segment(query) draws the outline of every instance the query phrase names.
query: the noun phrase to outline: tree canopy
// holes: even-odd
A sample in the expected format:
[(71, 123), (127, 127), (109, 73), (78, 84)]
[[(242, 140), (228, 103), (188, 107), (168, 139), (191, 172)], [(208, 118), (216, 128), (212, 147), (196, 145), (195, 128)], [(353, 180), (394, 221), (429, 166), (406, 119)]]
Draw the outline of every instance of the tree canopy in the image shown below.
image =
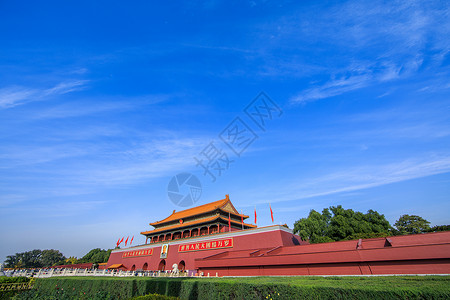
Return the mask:
[(383, 215), (373, 210), (369, 210), (366, 214), (350, 209), (345, 209), (340, 205), (323, 209), (322, 214), (312, 209), (307, 218), (302, 218), (294, 223), (294, 233), (298, 233), (303, 240), (308, 240), (312, 243), (317, 243), (353, 239), (386, 236), (391, 233), (392, 227)]
[(90, 250), (87, 254), (80, 259), (79, 258), (78, 263), (103, 263), (108, 261), (112, 249), (106, 250), (98, 248), (97, 248)]
[(394, 225), (400, 233), (401, 234), (416, 234), (421, 233), (428, 232), (431, 230), (430, 226), (430, 222), (417, 215), (409, 215), (405, 214), (400, 217), (394, 224)]
[(112, 249), (106, 250), (96, 248), (91, 250), (84, 256), (80, 259), (73, 257), (66, 258), (60, 251), (51, 249), (52, 250), (39, 250), (37, 249), (8, 256), (5, 262), (5, 267), (12, 268), (33, 268), (48, 267), (58, 265), (70, 264), (85, 263), (95, 263), (95, 264), (107, 262), (109, 258)]
[(35, 249), (27, 252), (17, 253), (14, 255), (7, 256), (5, 263), (5, 267), (16, 268), (32, 268), (47, 267), (64, 263), (66, 259), (62, 253), (57, 250), (43, 250)]

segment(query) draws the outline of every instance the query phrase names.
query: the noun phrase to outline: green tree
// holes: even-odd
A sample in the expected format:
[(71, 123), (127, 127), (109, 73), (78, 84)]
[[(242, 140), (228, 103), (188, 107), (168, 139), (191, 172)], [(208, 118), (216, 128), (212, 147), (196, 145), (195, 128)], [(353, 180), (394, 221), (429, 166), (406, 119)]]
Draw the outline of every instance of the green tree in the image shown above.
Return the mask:
[(14, 268), (21, 267), (20, 265), (20, 261), (18, 256), (16, 255), (10, 255), (6, 257), (5, 263), (5, 267), (10, 268)]
[(75, 257), (73, 256), (65, 259), (65, 264), (76, 264), (78, 263), (78, 259)]
[(41, 250), (36, 249), (30, 251), (19, 253), (14, 254), (16, 255), (7, 256), (7, 261), (6, 259), (5, 264), (7, 267), (18, 268), (34, 268), (41, 267), (42, 265), (40, 259), (42, 252)]
[(103, 263), (104, 263), (108, 262), (110, 255), (113, 249), (108, 249), (106, 252)]
[(43, 267), (47, 267), (55, 265), (60, 265), (65, 263), (66, 258), (60, 251), (51, 249), (52, 250), (43, 250), (40, 257), (41, 266)]
[(312, 243), (316, 243), (332, 241), (331, 239), (327, 238), (327, 231), (328, 225), (326, 215), (325, 217), (323, 212), (322, 214), (314, 210), (311, 210), (307, 218), (303, 218), (299, 220), (294, 223), (294, 233), (298, 233), (302, 240), (308, 240)]
[(429, 227), (430, 222), (417, 215), (409, 215), (405, 214), (400, 217), (394, 224), (394, 225), (401, 234), (417, 234), (426, 232), (430, 230), (430, 225)]
[(350, 239), (369, 238), (389, 235), (392, 231), (392, 227), (383, 215), (373, 210), (369, 210), (366, 214), (349, 209), (345, 209), (339, 205), (323, 209), (322, 214), (312, 209), (307, 218), (303, 218), (294, 223), (294, 233), (298, 233), (303, 240), (308, 240), (312, 243), (335, 241)]
[(111, 253), (112, 249), (106, 250), (98, 248), (96, 248), (91, 250), (84, 256), (79, 260), (79, 263), (100, 263), (107, 262)]
[(450, 231), (450, 225), (437, 225), (432, 227), (427, 231), (430, 232), (435, 232), (446, 231)]

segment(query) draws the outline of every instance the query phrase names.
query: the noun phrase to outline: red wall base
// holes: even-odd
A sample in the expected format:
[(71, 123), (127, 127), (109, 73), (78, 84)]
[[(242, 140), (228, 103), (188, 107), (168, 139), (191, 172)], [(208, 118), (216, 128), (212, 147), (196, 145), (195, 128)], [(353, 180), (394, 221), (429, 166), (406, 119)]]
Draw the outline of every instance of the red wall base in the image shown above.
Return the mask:
[(450, 270), (450, 259), (442, 260), (426, 261), (428, 260), (416, 261), (386, 262), (360, 263), (343, 263), (331, 264), (309, 265), (293, 265), (242, 267), (230, 267), (218, 268), (210, 267), (200, 268), (204, 275), (217, 276), (294, 276), (333, 275), (378, 275), (401, 274), (448, 274)]
[(220, 258), (213, 257), (200, 259), (196, 259), (196, 267), (206, 275), (231, 276), (291, 275), (361, 275), (406, 274), (450, 274), (450, 232), (435, 233), (360, 240), (298, 246), (281, 247), (267, 251), (265, 250), (254, 253), (247, 251), (230, 251), (221, 255)]
[[(165, 264), (165, 270), (171, 270), (173, 264), (184, 264), (186, 269), (192, 273), (200, 271), (211, 276), (243, 276), (280, 275), (370, 275), (393, 274), (450, 274), (450, 232), (444, 232), (370, 239), (317, 244), (308, 244), (302, 241), (287, 228), (278, 225), (259, 228), (170, 241), (114, 250), (111, 255), (107, 265), (122, 264), (126, 270), (140, 270), (144, 269), (155, 271), (161, 269), (161, 265)], [(186, 252), (181, 249), (189, 244), (202, 243), (232, 239), (232, 244), (225, 248), (217, 249), (196, 249)], [(162, 246), (167, 243), (168, 248), (167, 258), (161, 255)], [(125, 253), (137, 250), (137, 256), (130, 256)]]

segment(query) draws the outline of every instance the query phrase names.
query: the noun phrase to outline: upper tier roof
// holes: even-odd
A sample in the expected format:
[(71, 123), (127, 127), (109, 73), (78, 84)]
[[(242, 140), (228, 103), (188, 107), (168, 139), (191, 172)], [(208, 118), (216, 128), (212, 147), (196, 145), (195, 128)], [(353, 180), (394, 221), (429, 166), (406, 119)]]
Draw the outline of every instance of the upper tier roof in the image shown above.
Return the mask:
[(189, 217), (196, 216), (205, 213), (211, 212), (217, 209), (220, 209), (224, 211), (232, 213), (234, 215), (241, 216), (245, 219), (249, 217), (249, 216), (242, 214), (238, 213), (238, 212), (232, 204), (229, 198), (229, 195), (226, 195), (225, 199), (220, 200), (202, 205), (177, 212), (174, 210), (172, 214), (166, 218), (162, 220), (151, 223), (149, 224), (155, 227), (162, 224), (170, 222), (175, 221)]
[[(173, 230), (187, 227), (203, 223), (214, 221), (218, 219), (220, 219), (226, 222), (230, 219), (222, 217), (218, 214), (210, 217), (195, 220), (181, 224), (175, 224), (170, 226), (159, 228), (153, 230), (142, 232), (140, 233), (143, 235), (147, 235), (154, 234), (166, 231), (170, 231)], [(241, 224), (246, 227), (254, 228), (258, 227), (256, 225), (245, 223), (241, 223), (240, 221), (230, 220), (233, 224), (241, 225)]]

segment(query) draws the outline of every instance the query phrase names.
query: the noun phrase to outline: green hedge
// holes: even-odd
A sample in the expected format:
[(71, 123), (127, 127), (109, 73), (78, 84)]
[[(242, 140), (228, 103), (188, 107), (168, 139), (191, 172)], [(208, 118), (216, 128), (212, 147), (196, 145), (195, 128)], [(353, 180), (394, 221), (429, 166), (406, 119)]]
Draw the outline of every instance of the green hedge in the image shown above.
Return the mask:
[(132, 300), (179, 300), (179, 298), (178, 297), (174, 297), (162, 295), (156, 294), (147, 294), (149, 295), (142, 296), (138, 296), (131, 299)]
[(0, 279), (0, 284), (7, 283), (18, 283), (29, 282), (30, 280), (30, 278), (24, 277), (11, 277), (1, 276)]
[(182, 299), (339, 299), (450, 299), (450, 276), (391, 276), (387, 277), (255, 277), (233, 278), (135, 278), (75, 277), (37, 279), (34, 290), (16, 295), (14, 299), (128, 299), (142, 295), (153, 294), (165, 295)]
[(30, 280), (30, 278), (24, 277), (11, 277), (1, 276), (0, 279), (0, 300), (6, 300), (11, 299), (11, 298), (19, 293), (23, 292), (24, 291), (12, 290), (14, 291), (7, 290), (9, 291), (5, 291), (2, 289), (3, 285), (21, 283), (28, 283)]

